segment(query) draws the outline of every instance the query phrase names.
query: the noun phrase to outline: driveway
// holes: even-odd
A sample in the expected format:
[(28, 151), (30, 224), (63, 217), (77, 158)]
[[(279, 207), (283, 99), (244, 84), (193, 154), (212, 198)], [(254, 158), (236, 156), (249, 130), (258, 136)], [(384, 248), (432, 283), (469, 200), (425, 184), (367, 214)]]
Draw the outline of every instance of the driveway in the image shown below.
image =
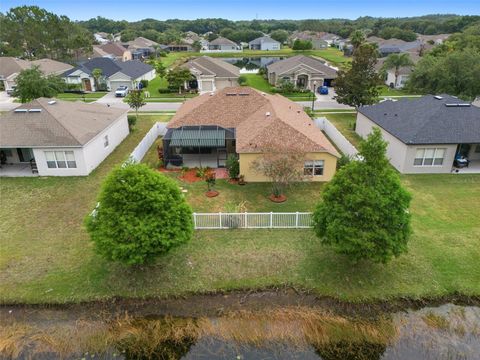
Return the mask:
[(12, 110), (20, 105), (20, 103), (16, 103), (13, 101), (16, 99), (12, 97), (7, 94), (6, 91), (0, 91), (0, 112)]
[[(341, 104), (337, 102), (334, 98), (336, 95), (334, 88), (329, 88), (329, 95), (321, 95), (316, 92), (316, 99), (314, 107), (315, 107), (315, 110), (324, 109), (355, 109), (347, 105)], [(297, 102), (304, 106), (311, 107), (313, 102), (309, 101), (310, 102)]]

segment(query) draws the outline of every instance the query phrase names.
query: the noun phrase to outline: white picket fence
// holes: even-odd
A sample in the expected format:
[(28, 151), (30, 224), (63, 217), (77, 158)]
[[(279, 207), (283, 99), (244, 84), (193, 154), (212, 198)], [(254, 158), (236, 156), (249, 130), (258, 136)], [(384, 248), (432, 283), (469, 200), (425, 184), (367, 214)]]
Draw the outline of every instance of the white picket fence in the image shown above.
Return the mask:
[(156, 122), (143, 138), (132, 152), (129, 157), (129, 161), (136, 162), (140, 162), (143, 158), (152, 145), (159, 136), (165, 135), (166, 131), (166, 123)]
[(266, 229), (291, 228), (296, 229), (313, 227), (312, 212), (275, 212), (253, 213), (246, 212), (238, 213), (193, 213), (194, 229), (228, 229), (247, 228), (258, 229), (262, 228)]
[(328, 136), (342, 152), (349, 157), (354, 158), (358, 155), (358, 151), (345, 137), (326, 117), (321, 117), (314, 120), (315, 125), (327, 134)]

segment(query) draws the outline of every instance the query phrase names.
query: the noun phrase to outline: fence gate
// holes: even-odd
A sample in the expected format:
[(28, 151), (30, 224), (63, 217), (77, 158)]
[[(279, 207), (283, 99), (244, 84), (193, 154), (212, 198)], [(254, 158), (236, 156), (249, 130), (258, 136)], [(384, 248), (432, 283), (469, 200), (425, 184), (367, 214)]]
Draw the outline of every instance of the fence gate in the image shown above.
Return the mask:
[(310, 228), (313, 224), (311, 212), (288, 212), (251, 213), (247, 212), (239, 213), (193, 213), (195, 229), (226, 229), (249, 228), (276, 228)]

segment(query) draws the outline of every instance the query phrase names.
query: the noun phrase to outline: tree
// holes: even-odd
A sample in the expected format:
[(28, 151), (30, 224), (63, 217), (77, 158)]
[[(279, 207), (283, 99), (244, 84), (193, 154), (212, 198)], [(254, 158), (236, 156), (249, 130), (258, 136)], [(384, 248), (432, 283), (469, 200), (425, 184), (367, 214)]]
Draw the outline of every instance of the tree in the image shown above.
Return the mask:
[(136, 120), (137, 122), (138, 120), (138, 111), (142, 106), (146, 105), (144, 94), (142, 89), (136, 89), (130, 91), (126, 98), (126, 102), (131, 108), (135, 110)]
[(395, 79), (394, 85), (396, 86), (400, 70), (403, 67), (409, 66), (413, 66), (414, 65), (412, 60), (410, 59), (410, 55), (406, 53), (401, 53), (397, 54), (390, 54), (386, 59), (383, 65), (384, 69), (394, 69)]
[(95, 90), (98, 91), (100, 90), (100, 78), (102, 77), (103, 73), (102, 69), (98, 68), (94, 68), (92, 71), (92, 75), (94, 79), (95, 86)]
[(98, 253), (108, 260), (121, 262), (128, 265), (138, 265), (151, 262), (158, 256), (167, 252), (172, 248), (184, 243), (190, 239), (193, 233), (192, 210), (186, 202), (175, 182), (164, 175), (149, 168), (144, 164), (128, 164), (117, 167), (108, 175), (103, 184), (98, 200), (99, 204), (92, 214), (88, 216), (85, 221), (86, 227)]
[(195, 52), (200, 52), (200, 51), (202, 47), (201, 43), (197, 40), (195, 40), (192, 44), (192, 48), (193, 48)]
[(353, 160), (338, 170), (331, 182), (327, 184), (322, 194), (322, 201), (318, 204), (314, 213), (314, 229), (323, 244), (332, 247), (336, 252), (347, 255), (356, 261), (363, 259), (368, 259), (377, 262), (385, 262), (407, 251), (407, 243), (411, 232), (409, 208), (411, 196), (402, 186), (398, 175), (390, 165), (386, 155), (387, 144), (382, 138), (381, 131), (375, 127), (373, 131), (360, 145), (359, 152), (364, 160)]
[(227, 159), (226, 164), (226, 168), (230, 179), (238, 179), (240, 171), (240, 168), (239, 161), (236, 155), (232, 154), (230, 154)]
[(22, 104), (41, 97), (53, 97), (64, 90), (66, 85), (64, 81), (60, 77), (51, 75), (50, 76), (46, 76), (40, 71), (38, 67), (33, 67), (29, 69), (22, 70), (16, 78), (16, 86), (13, 93), (13, 96), (19, 98)]
[(353, 55), (353, 59), (351, 69), (347, 70), (339, 70), (337, 78), (335, 82), (335, 89), (337, 94), (336, 98), (339, 103), (357, 107), (364, 105), (374, 104), (378, 98), (378, 86), (380, 83), (380, 78), (376, 71), (375, 66), (377, 59), (377, 52), (375, 48), (369, 44), (363, 44), (357, 49)]
[(311, 41), (307, 40), (296, 39), (293, 44), (292, 49), (295, 50), (311, 50), (313, 46)]
[(355, 30), (350, 36), (350, 41), (353, 46), (353, 52), (355, 52), (357, 48), (365, 42), (365, 35), (362, 31), (358, 30)]
[(289, 149), (270, 148), (270, 149), (265, 149), (263, 153), (254, 161), (252, 163), (252, 169), (256, 172), (270, 179), (272, 188), (272, 195), (275, 197), (279, 197), (283, 195), (286, 188), (293, 183), (302, 180), (304, 176), (303, 169), (303, 165), (306, 154)]
[(271, 38), (283, 44), (287, 41), (289, 35), (287, 31), (280, 29), (272, 32), (270, 35)]
[(179, 93), (180, 94), (181, 94), (184, 87), (185, 82), (191, 80), (192, 76), (189, 69), (179, 67), (177, 68), (169, 71), (167, 75), (167, 79), (169, 88), (176, 89), (178, 89)]

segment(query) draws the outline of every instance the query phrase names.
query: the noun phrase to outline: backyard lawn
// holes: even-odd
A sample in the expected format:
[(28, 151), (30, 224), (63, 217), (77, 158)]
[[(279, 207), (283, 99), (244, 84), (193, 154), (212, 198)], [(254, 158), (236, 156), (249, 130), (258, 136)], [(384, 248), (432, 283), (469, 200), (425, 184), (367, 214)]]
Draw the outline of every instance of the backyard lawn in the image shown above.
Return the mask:
[(385, 85), (381, 85), (383, 86), (379, 86), (379, 96), (384, 97), (394, 96), (411, 97), (418, 97), (419, 95), (406, 91), (408, 90), (400, 89), (393, 89)]
[[(258, 74), (242, 74), (246, 79), (245, 86), (249, 86), (263, 92), (268, 93), (273, 93), (273, 86), (269, 84), (267, 80)], [(293, 93), (281, 94), (293, 101), (312, 101), (313, 92), (300, 93), (302, 92), (296, 92)]]
[(95, 101), (104, 96), (108, 93), (104, 92), (93, 92), (91, 93), (80, 94), (72, 93), (60, 93), (55, 97), (61, 100), (72, 101), (80, 101), (91, 102)]
[[(237, 230), (197, 231), (189, 243), (175, 249), (149, 266), (131, 269), (105, 261), (95, 254), (83, 225), (83, 219), (94, 207), (101, 182), (114, 165), (121, 163), (155, 121), (169, 119), (164, 114), (141, 117), (135, 131), (89, 177), (67, 178), (0, 178), (0, 303), (24, 302), (35, 303), (82, 301), (115, 297), (146, 297), (181, 295), (239, 289), (260, 289), (273, 286), (291, 286), (351, 301), (363, 301), (404, 297), (430, 297), (451, 294), (480, 295), (480, 248), (477, 243), (480, 236), (480, 175), (428, 175), (402, 176), (402, 181), (413, 195), (411, 210), (414, 231), (409, 246), (409, 253), (386, 265), (365, 263), (355, 264), (323, 247), (310, 230)], [(252, 211), (292, 211), (313, 209), (325, 185), (319, 184), (304, 184), (287, 190), (288, 200), (283, 204), (274, 204), (265, 198), (270, 188), (265, 184), (230, 185), (223, 181), (218, 182), (219, 197), (207, 200), (203, 195), (206, 185), (202, 183), (186, 184), (175, 178), (187, 190), (186, 197), (196, 211), (230, 210), (241, 205)], [(339, 123), (351, 122), (351, 114), (332, 114), (327, 117), (342, 115)], [(144, 161), (155, 167), (156, 158), (152, 150)]]

